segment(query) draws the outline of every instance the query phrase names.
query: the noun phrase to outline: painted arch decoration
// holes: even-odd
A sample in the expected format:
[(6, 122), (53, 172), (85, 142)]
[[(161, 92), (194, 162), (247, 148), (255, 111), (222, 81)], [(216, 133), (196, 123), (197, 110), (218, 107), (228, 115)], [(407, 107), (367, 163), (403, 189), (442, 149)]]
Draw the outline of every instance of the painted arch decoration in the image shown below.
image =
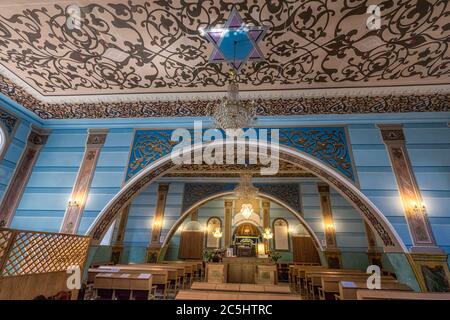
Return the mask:
[[(309, 154), (335, 169), (354, 182), (355, 176), (348, 144), (345, 127), (339, 126), (333, 127), (314, 127), (292, 128), (270, 128), (279, 130), (279, 141), (280, 145), (284, 145)], [(127, 181), (153, 162), (169, 154), (178, 142), (171, 140), (172, 130), (136, 130), (134, 137), (129, 159), (126, 175)], [(258, 137), (262, 128), (255, 128)], [(194, 141), (193, 132), (191, 129), (191, 141)], [(268, 138), (270, 141), (270, 134)]]
[[(279, 156), (280, 160), (288, 162), (303, 168), (315, 174), (333, 187), (356, 208), (381, 241), (385, 252), (407, 252), (405, 245), (393, 227), (382, 213), (350, 180), (340, 173), (316, 158), (302, 151), (291, 148), (286, 146), (280, 145), (280, 151)], [(151, 163), (141, 171), (128, 182), (122, 188), (108, 203), (103, 209), (89, 228), (86, 234), (93, 238), (93, 245), (98, 244), (120, 211), (144, 188), (161, 176), (176, 166), (171, 160), (170, 154), (163, 157)], [(193, 154), (204, 149), (204, 145), (197, 144), (190, 147), (188, 151)], [(232, 143), (224, 140), (224, 142), (214, 142), (210, 145), (227, 145)], [(258, 146), (258, 142), (251, 140), (246, 143), (253, 146)], [(247, 145), (243, 142), (238, 140), (236, 144)]]
[[(238, 184), (232, 183), (185, 183), (184, 186), (182, 212), (193, 206), (196, 203), (206, 198), (227, 192), (232, 192)], [(298, 184), (294, 183), (261, 184), (255, 183), (254, 186), (258, 188), (259, 192), (271, 196), (287, 205), (298, 212), (302, 212), (300, 200), (300, 189)]]

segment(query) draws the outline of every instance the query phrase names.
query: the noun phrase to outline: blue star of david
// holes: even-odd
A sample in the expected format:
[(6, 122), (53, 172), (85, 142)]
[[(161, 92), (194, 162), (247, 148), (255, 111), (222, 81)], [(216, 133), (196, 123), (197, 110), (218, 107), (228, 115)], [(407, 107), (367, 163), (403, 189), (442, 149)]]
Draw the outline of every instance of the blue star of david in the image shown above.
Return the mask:
[(212, 63), (221, 63), (226, 62), (238, 73), (248, 61), (252, 62), (256, 61), (265, 60), (263, 55), (257, 44), (264, 36), (268, 27), (260, 26), (248, 26), (244, 24), (242, 18), (234, 7), (224, 27), (222, 28), (211, 28), (204, 31), (206, 38), (215, 46), (209, 61)]

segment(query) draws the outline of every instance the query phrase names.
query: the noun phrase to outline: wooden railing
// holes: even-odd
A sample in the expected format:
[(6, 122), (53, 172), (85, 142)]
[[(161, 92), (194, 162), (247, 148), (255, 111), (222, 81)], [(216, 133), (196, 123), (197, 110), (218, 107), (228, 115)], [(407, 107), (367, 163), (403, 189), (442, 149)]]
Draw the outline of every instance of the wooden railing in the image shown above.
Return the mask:
[(86, 260), (90, 242), (90, 237), (57, 233), (29, 231), (0, 228), (0, 277), (4, 277), (26, 275), (65, 271), (72, 266), (78, 266), (82, 269)]

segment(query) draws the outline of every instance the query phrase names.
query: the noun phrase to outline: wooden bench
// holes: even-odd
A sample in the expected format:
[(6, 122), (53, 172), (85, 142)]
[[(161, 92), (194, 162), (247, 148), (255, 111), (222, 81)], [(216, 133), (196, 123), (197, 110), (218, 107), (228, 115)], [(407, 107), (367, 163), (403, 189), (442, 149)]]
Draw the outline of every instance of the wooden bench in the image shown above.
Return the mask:
[(180, 290), (175, 299), (178, 300), (301, 300), (301, 297), (297, 295), (278, 294), (262, 293), (245, 293), (237, 291), (233, 292), (202, 291), (192, 290)]
[[(115, 265), (118, 266), (131, 266), (139, 268), (151, 268), (157, 270), (167, 270), (171, 273), (169, 275), (170, 287), (174, 294), (175, 295), (179, 288), (184, 287), (184, 282), (186, 278), (185, 269), (186, 269), (184, 265), (168, 264), (133, 264), (131, 265)], [(174, 270), (176, 275), (175, 277), (172, 273)]]
[[(154, 299), (154, 292), (155, 288), (152, 283), (153, 278), (151, 274), (144, 273), (138, 274), (123, 273), (117, 272), (119, 273), (100, 273), (95, 276), (93, 287), (94, 289), (94, 298), (99, 299), (99, 290), (103, 290), (111, 293), (111, 300), (133, 300), (139, 297), (144, 292), (146, 300)], [(109, 297), (103, 294), (102, 298), (107, 298)]]
[(100, 273), (108, 273), (108, 271), (112, 273), (116, 273), (120, 272), (127, 273), (150, 273), (153, 278), (153, 284), (157, 286), (158, 292), (161, 291), (161, 296), (163, 299), (167, 298), (168, 290), (170, 286), (172, 280), (177, 280), (177, 271), (158, 268), (141, 267), (134, 265), (117, 265), (113, 267), (104, 266), (94, 269), (89, 269), (89, 273), (93, 274)]
[(304, 290), (307, 297), (314, 300), (317, 294), (318, 296), (318, 288), (322, 286), (322, 275), (359, 275), (363, 274), (369, 276), (361, 270), (343, 269), (324, 269), (322, 270), (306, 270), (303, 283), (304, 283)]
[[(361, 290), (368, 289), (365, 281), (361, 282), (353, 281), (339, 281), (339, 293), (335, 295), (336, 300), (357, 300), (357, 290)], [(414, 291), (410, 287), (404, 284), (400, 283), (396, 281), (387, 281), (381, 280), (381, 289), (375, 289), (378, 290), (405, 291)]]
[[(335, 294), (339, 293), (339, 283), (342, 281), (355, 281), (366, 282), (370, 274), (364, 274), (341, 275), (328, 275), (326, 274), (321, 277), (321, 285), (322, 286), (318, 287), (319, 297), (322, 300), (331, 300), (335, 298)], [(389, 282), (393, 282), (397, 283), (397, 280), (391, 276), (382, 276), (380, 280), (384, 283)]]
[(395, 300), (450, 300), (450, 293), (424, 293), (412, 292), (385, 290), (357, 290), (357, 300), (380, 300), (384, 299)]
[(290, 287), (287, 285), (275, 285), (253, 284), (225, 283), (221, 284), (202, 282), (194, 282), (191, 287), (192, 290), (222, 291), (234, 291), (245, 292), (266, 293), (287, 294), (292, 294)]

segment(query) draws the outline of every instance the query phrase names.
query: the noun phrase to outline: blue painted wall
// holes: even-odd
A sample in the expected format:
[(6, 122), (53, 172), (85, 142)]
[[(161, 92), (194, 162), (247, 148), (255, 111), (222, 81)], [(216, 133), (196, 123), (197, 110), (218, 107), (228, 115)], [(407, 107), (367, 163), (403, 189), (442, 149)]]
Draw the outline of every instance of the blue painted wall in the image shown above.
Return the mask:
[(422, 193), (424, 201), (430, 221), (437, 243), (441, 247), (448, 253), (450, 253), (450, 149), (450, 128), (444, 123), (437, 124), (406, 124), (404, 130), (407, 141), (407, 147), (413, 169), (415, 173), (417, 182)]
[[(282, 124), (299, 126), (311, 124), (315, 126), (334, 124), (343, 124), (347, 125), (358, 181), (361, 189), (388, 218), (407, 246), (411, 246), (411, 241), (401, 205), (399, 195), (386, 150), (375, 123), (404, 123), (407, 147), (416, 177), (424, 197), (431, 223), (438, 244), (450, 253), (450, 214), (448, 210), (450, 200), (450, 129), (447, 125), (449, 113), (431, 114), (362, 115), (270, 118), (260, 120), (261, 125), (278, 127)], [(53, 130), (39, 157), (14, 218), (12, 227), (35, 230), (58, 231), (80, 165), (88, 127), (111, 127), (107, 140), (102, 150), (79, 231), (84, 233), (103, 207), (122, 186), (134, 128), (154, 128), (182, 126), (189, 126), (190, 120), (147, 119), (129, 120), (118, 121), (49, 121), (46, 125)], [(366, 245), (362, 225), (350, 207), (345, 205), (336, 193), (331, 196), (335, 207), (336, 229), (344, 228), (338, 235), (338, 244), (347, 252), (359, 251)], [(130, 243), (142, 245), (147, 242), (149, 225), (139, 223), (149, 214), (143, 205), (151, 212), (154, 205), (156, 190), (151, 186), (134, 201), (129, 223), (130, 232), (125, 240)], [(32, 121), (24, 117), (4, 158), (0, 163), (0, 195), (1, 197), (22, 151)], [(305, 216), (317, 231), (319, 238), (324, 236), (320, 230), (320, 221), (310, 215), (318, 208), (315, 188), (306, 182), (301, 185)], [(168, 199), (167, 225), (179, 215), (179, 203), (183, 188), (179, 186), (170, 191), (172, 198)]]
[(5, 153), (3, 159), (0, 160), (0, 202), (13, 174), (17, 164), (20, 159), (26, 143), (30, 129), (30, 124), (27, 120), (22, 120), (18, 125), (15, 131), (11, 141), (7, 148)]

